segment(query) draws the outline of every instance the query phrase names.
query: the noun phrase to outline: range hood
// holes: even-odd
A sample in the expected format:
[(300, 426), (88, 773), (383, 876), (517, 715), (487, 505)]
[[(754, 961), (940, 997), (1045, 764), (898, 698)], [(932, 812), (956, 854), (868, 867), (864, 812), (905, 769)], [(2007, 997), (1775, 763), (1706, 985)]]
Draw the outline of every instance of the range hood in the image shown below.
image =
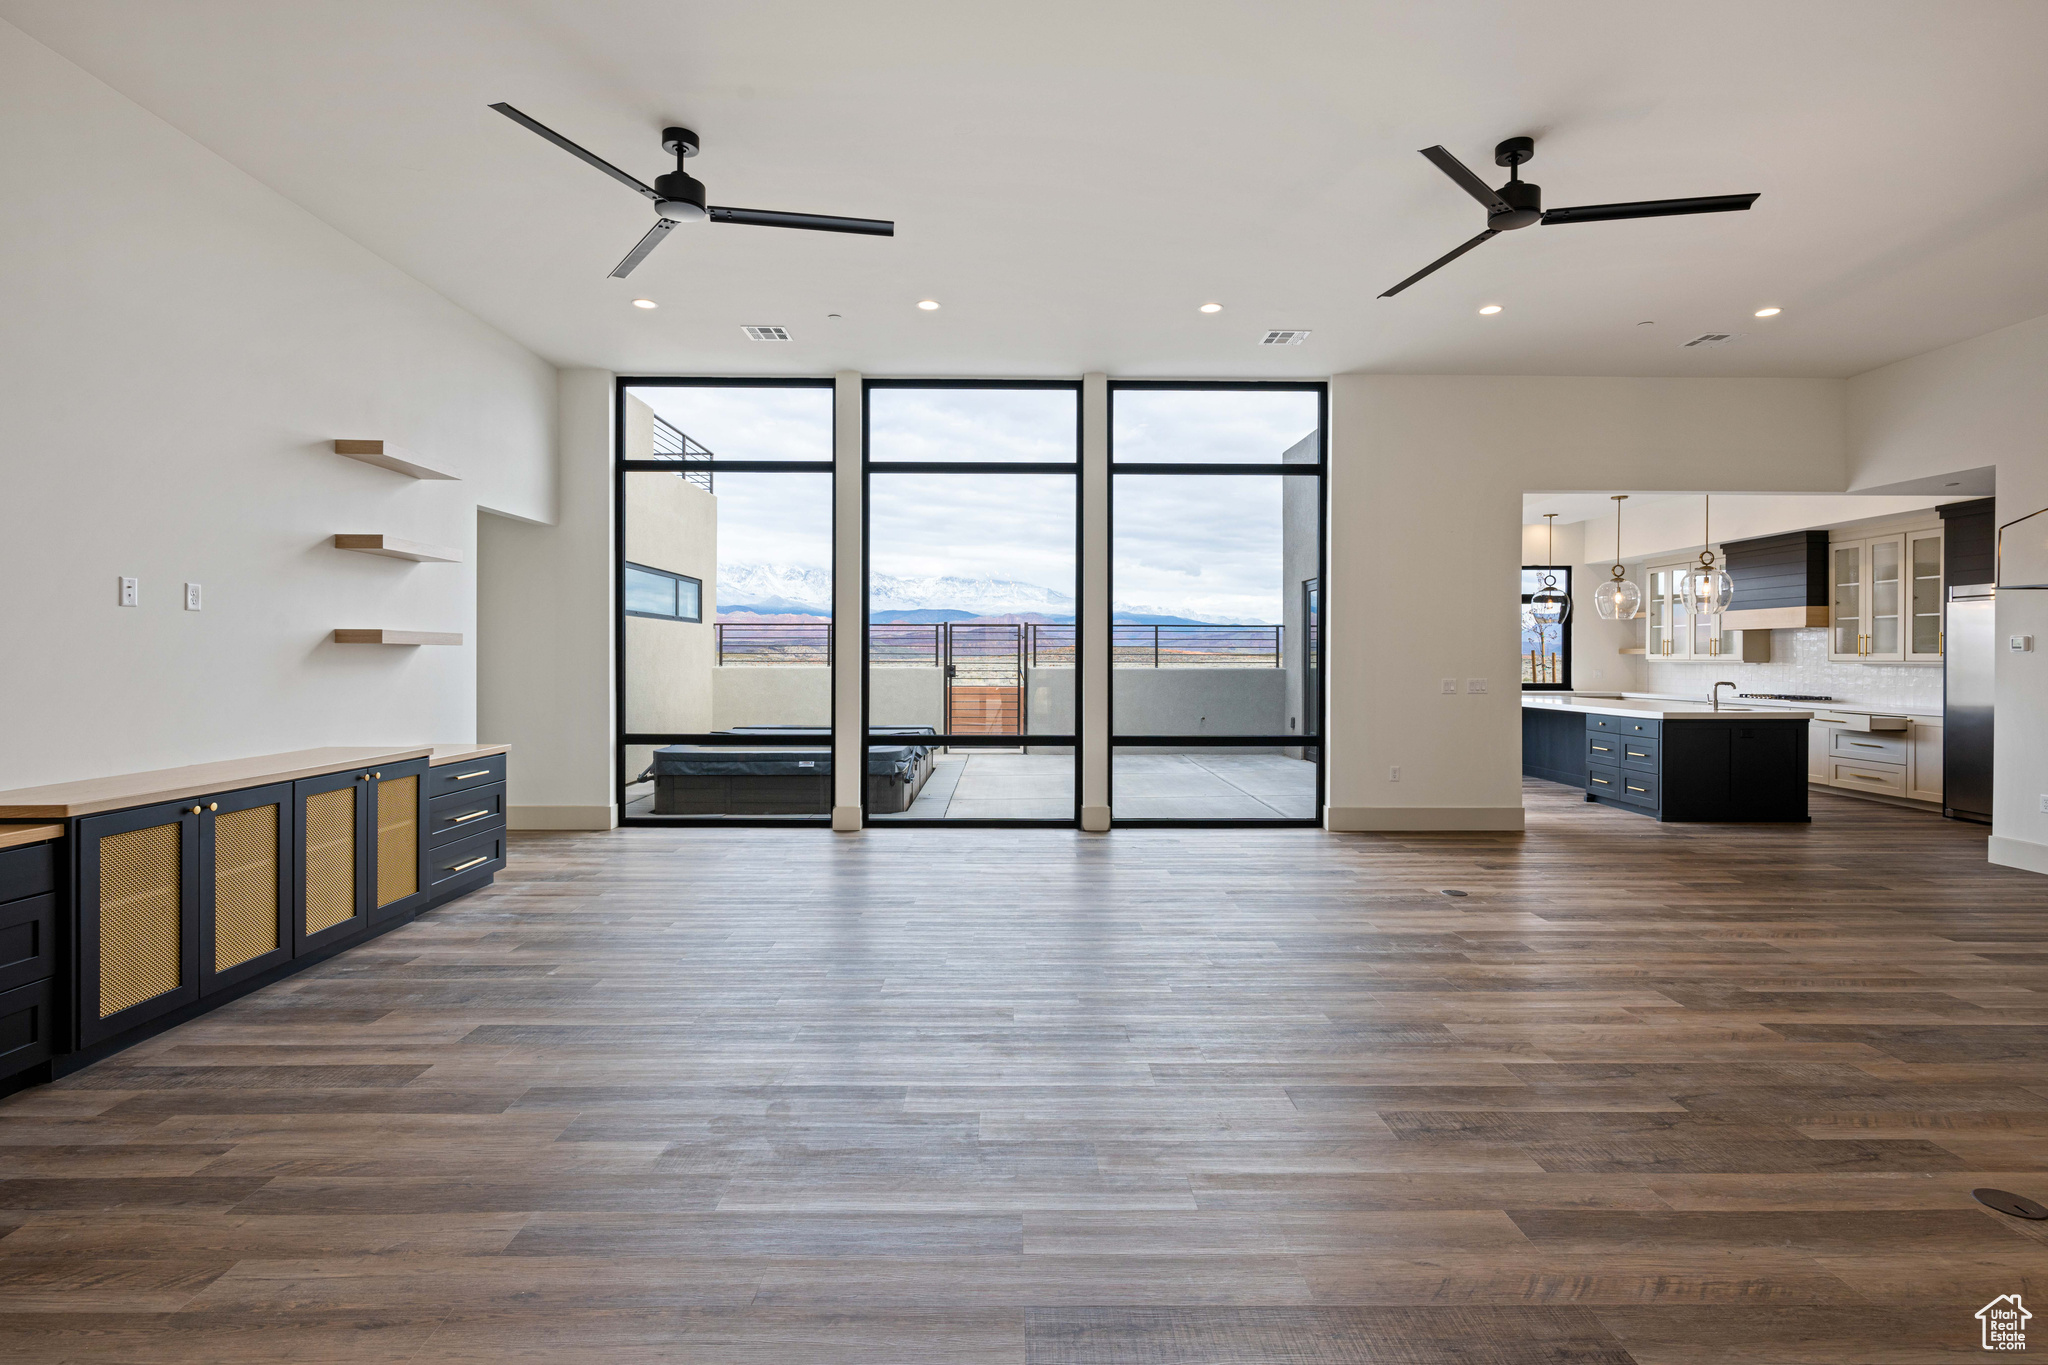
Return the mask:
[(1828, 576), (1829, 533), (1824, 530), (1805, 530), (1723, 544), (1726, 568), (1734, 584), (1733, 596), (1722, 620), (1726, 630), (1748, 630), (1825, 628), (1829, 625)]

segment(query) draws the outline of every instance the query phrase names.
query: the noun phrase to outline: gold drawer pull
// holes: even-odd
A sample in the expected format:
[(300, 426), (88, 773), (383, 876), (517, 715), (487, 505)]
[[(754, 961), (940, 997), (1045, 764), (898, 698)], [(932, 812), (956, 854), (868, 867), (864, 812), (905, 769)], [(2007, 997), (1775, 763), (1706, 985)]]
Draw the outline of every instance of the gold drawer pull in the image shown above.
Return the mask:
[(455, 818), (449, 823), (454, 824), (463, 823), (477, 818), (481, 818), (492, 813), (489, 809), (482, 809)]
[(1861, 780), (1875, 781), (1881, 782), (1887, 780), (1878, 776), (1856, 773), (1849, 773), (1848, 776)]
[(1880, 744), (1858, 741), (1849, 741), (1854, 747), (1867, 747), (1877, 749), (1881, 749), (1886, 747)]
[(1592, 748), (1597, 751), (1602, 752), (1608, 752), (1610, 751), (1607, 746), (1593, 745)]
[(1646, 793), (1648, 789), (1637, 787), (1629, 784), (1626, 789), (1633, 792), (1639, 792)]
[(459, 872), (489, 861), (489, 855), (484, 855), (450, 868), (451, 873)]
[(456, 775), (450, 780), (465, 780), (479, 776), (491, 775), (491, 770), (485, 769)]
[(1611, 785), (1607, 780), (1595, 777), (1590, 779), (1594, 783), (1602, 785)]

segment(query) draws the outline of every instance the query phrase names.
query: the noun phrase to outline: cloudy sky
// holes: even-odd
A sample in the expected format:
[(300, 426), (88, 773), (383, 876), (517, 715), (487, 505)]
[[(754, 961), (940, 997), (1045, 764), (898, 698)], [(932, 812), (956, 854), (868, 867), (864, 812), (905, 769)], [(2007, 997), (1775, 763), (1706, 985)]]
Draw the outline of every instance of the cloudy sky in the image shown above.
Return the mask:
[[(1115, 597), (1120, 606), (1174, 615), (1277, 623), (1282, 609), (1280, 479), (1218, 476), (1122, 476), (1115, 481)], [(1073, 592), (1076, 482), (1068, 475), (875, 475), (871, 478), (871, 561), (874, 571), (906, 577), (941, 575), (1008, 578)], [(1072, 390), (882, 389), (870, 393), (870, 451), (876, 460), (1065, 461), (1077, 458), (1076, 395)], [(1120, 391), (1113, 404), (1113, 450), (1120, 462), (1272, 462), (1316, 427), (1314, 392)], [(726, 459), (830, 459), (832, 394), (829, 388), (647, 388), (634, 391), (667, 421)], [(718, 475), (721, 561), (827, 566), (831, 545), (829, 475)]]

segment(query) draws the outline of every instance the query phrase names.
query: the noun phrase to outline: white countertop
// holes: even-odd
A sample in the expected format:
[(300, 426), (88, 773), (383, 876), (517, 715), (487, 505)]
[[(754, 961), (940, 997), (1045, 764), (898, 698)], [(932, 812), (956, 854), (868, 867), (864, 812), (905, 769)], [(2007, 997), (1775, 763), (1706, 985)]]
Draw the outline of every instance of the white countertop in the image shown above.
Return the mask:
[(1523, 709), (1543, 709), (1577, 713), (1653, 719), (1663, 721), (1730, 719), (1738, 718), (1757, 720), (1811, 720), (1812, 711), (1734, 707), (1726, 702), (1718, 712), (1704, 702), (1661, 700), (1636, 697), (1601, 697), (1578, 694), (1523, 694)]
[[(1811, 707), (1818, 711), (1871, 715), (1895, 715), (1935, 721), (1942, 720), (1942, 711), (1911, 708), (1875, 706), (1857, 702), (1828, 701), (1789, 703), (1784, 704)], [(1628, 692), (1606, 692), (1594, 690), (1574, 693), (1579, 696), (1612, 697), (1658, 701), (1698, 701), (1697, 697), (1674, 694), (1659, 694)], [(1768, 707), (1774, 705), (1768, 702), (1732, 699), (1724, 701), (1724, 709), (1729, 705)]]

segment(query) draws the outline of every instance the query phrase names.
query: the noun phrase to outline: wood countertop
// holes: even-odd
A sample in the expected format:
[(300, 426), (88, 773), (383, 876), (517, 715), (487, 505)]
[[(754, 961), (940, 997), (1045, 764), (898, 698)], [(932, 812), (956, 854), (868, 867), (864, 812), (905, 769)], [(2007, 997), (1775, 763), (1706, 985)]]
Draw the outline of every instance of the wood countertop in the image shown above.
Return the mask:
[(511, 745), (499, 744), (470, 743), (466, 744), (446, 744), (433, 746), (429, 760), (430, 766), (441, 766), (455, 763), (473, 761), (480, 758), (509, 753)]
[(63, 837), (66, 831), (65, 826), (58, 824), (34, 824), (26, 825), (0, 826), (0, 850), (54, 840)]
[(398, 747), (336, 747), (318, 748), (0, 792), (0, 820), (57, 820), (293, 780), (346, 769), (421, 758), (433, 752), (432, 746), (417, 745)]

